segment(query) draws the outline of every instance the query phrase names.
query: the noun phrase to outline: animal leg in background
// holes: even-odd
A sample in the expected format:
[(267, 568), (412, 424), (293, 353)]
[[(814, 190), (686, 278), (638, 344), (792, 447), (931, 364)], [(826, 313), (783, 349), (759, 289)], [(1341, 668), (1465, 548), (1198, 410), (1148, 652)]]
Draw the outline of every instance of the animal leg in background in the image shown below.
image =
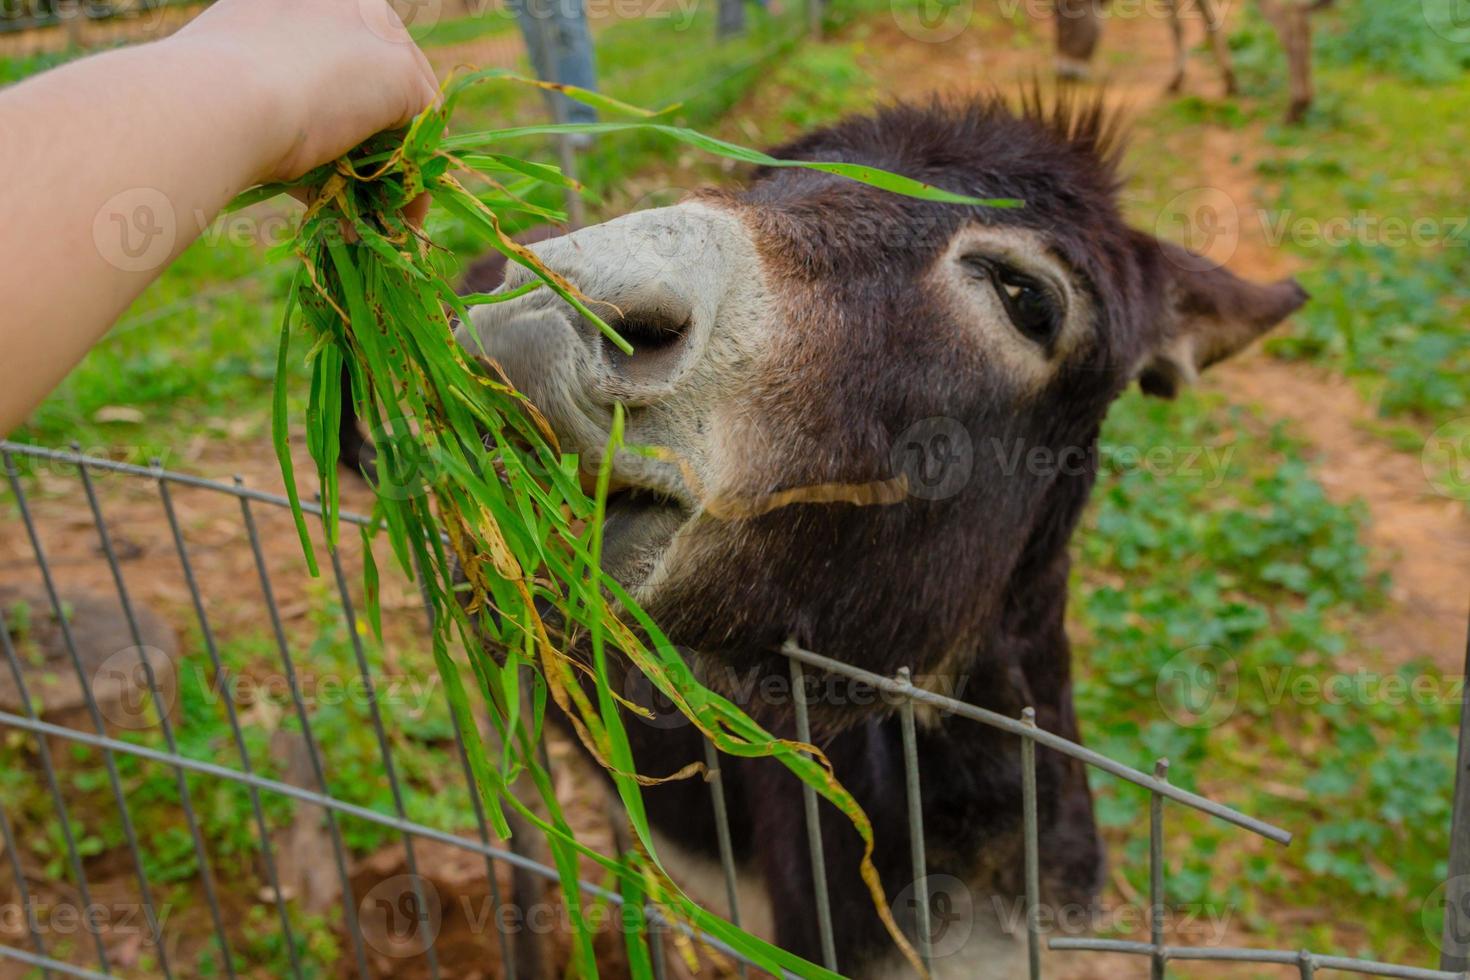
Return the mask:
[(1090, 63), (1101, 35), (1100, 13), (1107, 0), (1057, 0), (1056, 10), (1057, 50), (1056, 72), (1062, 80), (1084, 80), (1090, 76)]
[[(1215, 6), (1214, 0), (1182, 0), (1186, 3), (1197, 2), (1205, 23), (1206, 33), (1221, 74), (1226, 96), (1234, 96), (1238, 91), (1227, 39), (1223, 30), (1224, 25)], [(1168, 92), (1177, 93), (1182, 89), (1187, 69), (1188, 51), (1183, 22), (1180, 13), (1180, 0), (1164, 0), (1168, 10), (1170, 26), (1174, 44), (1174, 72), (1168, 87)]]
[(1239, 92), (1223, 21), (1215, 5), (1215, 0), (1197, 0), (1205, 21), (1207, 35), (1215, 58), (1223, 79), (1226, 96), (1234, 96)]
[(1181, 90), (1186, 74), (1188, 51), (1184, 35), (1183, 25), (1178, 8), (1179, 0), (1164, 0), (1168, 12), (1169, 22), (1174, 44), (1174, 73), (1168, 86), (1168, 92), (1176, 93)]
[(1311, 71), (1311, 14), (1331, 6), (1333, 0), (1316, 0), (1312, 2), (1294, 2), (1290, 0), (1260, 0), (1261, 9), (1277, 33), (1288, 60), (1290, 100), (1286, 118), (1289, 123), (1300, 122), (1313, 102), (1314, 92)]

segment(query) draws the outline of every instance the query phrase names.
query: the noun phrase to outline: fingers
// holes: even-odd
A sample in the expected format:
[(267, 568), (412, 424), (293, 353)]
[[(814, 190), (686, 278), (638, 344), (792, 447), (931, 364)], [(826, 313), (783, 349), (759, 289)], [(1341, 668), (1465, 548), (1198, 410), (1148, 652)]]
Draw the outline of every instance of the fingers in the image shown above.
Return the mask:
[(399, 128), (408, 124), (421, 113), (437, 103), (441, 94), (437, 83), (430, 78), (418, 76), (408, 82), (408, 93), (402, 118), (383, 128), (390, 129)]
[(403, 66), (404, 76), (400, 82), (408, 93), (404, 117), (385, 128), (394, 128), (405, 125), (420, 113), (437, 102), (440, 96), (439, 80), (429, 59), (413, 39), (396, 12), (385, 0), (371, 0), (382, 5), (381, 16), (392, 23), (395, 43), (405, 49), (412, 64)]
[(435, 71), (426, 54), (417, 44), (412, 44), (412, 51), (431, 94), (429, 102), (424, 107), (438, 100), (439, 93), (439, 80)]
[[(431, 196), (427, 193), (423, 193), (410, 202), (402, 211), (405, 220), (414, 228), (422, 228), (431, 204)], [(306, 187), (289, 188), (288, 195), (309, 207), (316, 189)], [(344, 223), (343, 230), (347, 241), (357, 241), (356, 232)]]
[(423, 193), (406, 207), (403, 212), (405, 218), (414, 228), (421, 228), (427, 215), (431, 201), (429, 193)]

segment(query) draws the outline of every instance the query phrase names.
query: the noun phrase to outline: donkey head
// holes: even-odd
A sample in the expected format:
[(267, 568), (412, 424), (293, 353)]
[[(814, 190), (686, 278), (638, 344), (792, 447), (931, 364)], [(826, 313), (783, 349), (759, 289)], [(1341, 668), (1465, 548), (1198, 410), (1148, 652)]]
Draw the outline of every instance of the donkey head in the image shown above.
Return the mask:
[[(542, 261), (576, 285), (635, 348), (627, 356), (548, 290), (477, 310), (461, 341), (495, 359), (544, 414), (566, 447), (594, 466), (604, 449), (615, 402), (628, 409), (627, 443), (658, 450), (617, 454), (604, 561), (677, 643), (730, 664), (770, 658), (788, 636), (821, 653), (888, 674), (903, 664), (924, 675), (984, 660), (997, 637), (1017, 631), (1060, 632), (1066, 542), (1094, 476), (1090, 453), (1109, 403), (1135, 378), (1148, 393), (1166, 396), (1294, 311), (1306, 296), (1293, 281), (1258, 286), (1125, 224), (1118, 212), (1115, 128), (1097, 105), (1045, 109), (1033, 98), (1017, 113), (996, 99), (960, 106), (897, 107), (818, 131), (773, 152), (781, 158), (874, 165), (975, 197), (1021, 199), (1025, 206), (1003, 209), (925, 202), (807, 169), (761, 169), (742, 190), (700, 193), (673, 207), (639, 212), (534, 246)], [(505, 286), (523, 284), (530, 273), (513, 267)], [(1032, 465), (1041, 458), (1079, 465)]]
[[(1033, 96), (1016, 112), (996, 98), (958, 106), (897, 107), (820, 130), (772, 152), (777, 158), (872, 165), (973, 197), (1021, 199), (1018, 209), (921, 202), (809, 169), (761, 168), (740, 190), (702, 192), (673, 207), (639, 212), (533, 247), (544, 263), (573, 282), (635, 348), (625, 355), (547, 289), (476, 310), (460, 341), (497, 361), (589, 469), (603, 456), (616, 403), (627, 408), (626, 450), (615, 455), (603, 561), (677, 644), (691, 651), (715, 687), (732, 671), (784, 676), (783, 640), (888, 676), (907, 665), (918, 680), (1010, 716), (1032, 704), (1040, 726), (1076, 740), (1064, 615), (1068, 570), (1066, 546), (1096, 475), (1094, 451), (1107, 406), (1135, 379), (1146, 393), (1165, 397), (1287, 316), (1306, 299), (1294, 281), (1254, 285), (1184, 250), (1127, 227), (1117, 208), (1117, 132), (1097, 105), (1045, 107)], [(977, 882), (988, 865), (995, 894), (1016, 894), (1011, 869), (1021, 780), (1015, 743), (970, 722), (927, 718), (924, 764), (944, 777), (923, 781), (931, 862)], [(1102, 856), (1082, 765), (1046, 752), (1039, 769), (1048, 891), (1085, 901), (1097, 885)], [(879, 820), (894, 796), (884, 781), (882, 714), (833, 701), (812, 708), (835, 766)], [(667, 829), (680, 830), (698, 807), (669, 790)], [(668, 772), (700, 756), (696, 737), (683, 758), (656, 767)], [(676, 751), (662, 732), (639, 751)], [(505, 286), (523, 285), (530, 274), (513, 267)]]

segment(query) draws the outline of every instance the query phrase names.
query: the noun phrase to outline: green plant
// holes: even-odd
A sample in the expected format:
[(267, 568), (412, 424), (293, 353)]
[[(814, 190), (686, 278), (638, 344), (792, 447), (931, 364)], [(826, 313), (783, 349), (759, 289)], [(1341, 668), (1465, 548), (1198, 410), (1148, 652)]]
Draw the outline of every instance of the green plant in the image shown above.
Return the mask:
[(1394, 73), (1410, 81), (1428, 84), (1441, 84), (1455, 80), (1470, 68), (1470, 22), (1465, 18), (1460, 0), (1422, 0), (1414, 4), (1375, 3), (1370, 0), (1359, 0), (1345, 5), (1334, 28), (1316, 33), (1313, 55), (1325, 64), (1361, 64), (1378, 71)]
[[(1079, 661), (1077, 708), (1092, 746), (1118, 759), (1168, 757), (1171, 780), (1270, 818), (1299, 836), (1290, 848), (1258, 851), (1233, 830), (1183, 808), (1168, 808), (1167, 893), (1172, 903), (1228, 912), (1256, 933), (1302, 942), (1300, 932), (1281, 928), (1270, 907), (1316, 905), (1338, 909), (1341, 920), (1365, 922), (1362, 952), (1396, 959), (1420, 955), (1404, 922), (1368, 913), (1388, 899), (1418, 917), (1417, 901), (1434, 891), (1448, 844), (1448, 803), (1454, 770), (1456, 686), (1427, 663), (1375, 669), (1356, 632), (1362, 616), (1381, 603), (1386, 582), (1372, 571), (1359, 533), (1362, 510), (1328, 500), (1293, 438), (1214, 398), (1192, 394), (1168, 406), (1132, 393), (1116, 403), (1103, 432), (1104, 459), (1124, 459), (1119, 448), (1171, 446), (1201, 451), (1195, 473), (1139, 467), (1106, 467), (1079, 538), (1079, 572), (1072, 591)], [(1094, 773), (1099, 820), (1112, 840), (1116, 865), (1134, 890), (1147, 891), (1148, 838), (1138, 830), (1145, 794)], [(1219, 708), (1200, 713), (1164, 682), (1181, 658), (1199, 656), (1229, 682)], [(1342, 938), (1326, 932), (1323, 946), (1341, 948)]]

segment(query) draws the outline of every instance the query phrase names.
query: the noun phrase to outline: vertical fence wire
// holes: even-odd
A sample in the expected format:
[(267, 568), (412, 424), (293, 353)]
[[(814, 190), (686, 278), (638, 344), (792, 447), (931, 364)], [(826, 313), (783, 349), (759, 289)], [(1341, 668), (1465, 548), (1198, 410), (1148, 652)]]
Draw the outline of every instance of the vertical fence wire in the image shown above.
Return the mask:
[[(1151, 793), (1149, 797), (1150, 813), (1149, 886), (1149, 907), (1150, 933), (1155, 952), (1151, 959), (1151, 980), (1163, 980), (1165, 973), (1164, 939), (1163, 934), (1164, 906), (1163, 796)], [(1156, 762), (1154, 773), (1159, 780), (1167, 779), (1168, 759), (1161, 759)]]
[[(240, 496), (239, 501), (271, 627), (276, 643), (287, 685), (291, 695), (314, 779), (323, 795), (331, 795), (324, 768), (283, 625), (257, 527), (248, 498)], [(325, 815), (342, 892), (342, 904), (360, 976), (370, 977), (362, 932), (357, 917), (351, 880), (347, 870), (345, 849), (336, 813), (328, 809)], [(236, 476), (236, 487), (243, 486), (243, 480)]]
[[(1023, 734), (1021, 745), (1022, 767), (1024, 874), (1028, 960), (1028, 973), (1031, 980), (1040, 980), (1041, 974), (1039, 871), (1039, 838), (1035, 740), (1028, 734)], [(1023, 710), (1022, 723), (1029, 730), (1035, 730), (1035, 713), (1033, 708), (1027, 707)]]
[[(836, 971), (837, 960), (818, 803), (816, 792), (811, 785), (803, 783), (802, 792), (820, 941), (824, 963), (828, 969)], [(799, 660), (789, 660), (793, 700), (798, 741), (811, 745), (811, 737), (803, 669)]]
[[(1460, 713), (1449, 852), (1444, 901), (1445, 916), (1441, 934), (1441, 953), (1439, 965), (1443, 969), (1466, 970), (1470, 965), (1470, 889), (1470, 698), (1463, 698)], [(1463, 680), (1470, 683), (1470, 627), (1467, 627)]]
[[(161, 694), (152, 660), (152, 651), (145, 643), (136, 613), (113, 544), (87, 464), (79, 458), (76, 465), (98, 537), (138, 659), (166, 747), (171, 754), (178, 754), (178, 745), (168, 705)], [(199, 877), (226, 976), (234, 980), (236, 973), (218, 896), (215, 878), (193, 802), (186, 775), (179, 769), (174, 774), (182, 812), (197, 862)], [(73, 444), (73, 452), (79, 452), (79, 445)]]
[[(67, 616), (11, 453), (7, 450), (3, 452), (4, 466), (54, 615), (68, 656), (75, 671), (92, 725), (99, 736), (105, 736), (106, 728), (90, 682), (82, 665)], [(161, 972), (166, 980), (171, 980), (172, 972), (134, 822), (123, 790), (114, 755), (110, 749), (103, 748), (102, 756), (113, 797), (116, 804), (123, 834), (135, 868), (135, 877)]]
[[(159, 498), (167, 520), (190, 600), (212, 671), (211, 683), (223, 704), (233, 743), (240, 760), (241, 771), (250, 774), (253, 769), (233, 693), (232, 678), (225, 669), (174, 504), (166, 475), (155, 459), (153, 465)], [(291, 925), (284, 892), (281, 885), (270, 832), (259, 790), (253, 786), (247, 786), (247, 793), (261, 844), (261, 858), (280, 926), (293, 977), (302, 978), (303, 970), (295, 932)]]
[[(43, 736), (35, 736), (37, 752), (54, 812), (61, 831), (68, 864), (84, 907), (91, 907), (92, 903), (90, 888), (81, 860), (68, 808), (63, 797), (47, 739)], [(24, 678), (22, 665), (10, 636), (10, 628), (3, 611), (0, 611), (0, 643), (16, 685), (18, 702), (25, 716), (33, 722), (39, 718)], [(100, 970), (105, 974), (110, 973), (111, 968), (105, 945), (99, 930), (90, 930)]]
[[(344, 572), (338, 548), (329, 543), (328, 550), (346, 627), (363, 687), (363, 693), (382, 760), (395, 811), (400, 818), (407, 821), (407, 808), (383, 722), (375, 686), (359, 632), (355, 610)], [(417, 936), (423, 936), (428, 927), (429, 908), (424, 891), (412, 834), (406, 829), (401, 836), (405, 853), (405, 863), (410, 878), (415, 906), (412, 914)], [(433, 942), (426, 943), (425, 954), (430, 976), (436, 980), (440, 974), (438, 956)]]
[[(723, 774), (718, 749), (707, 738), (704, 742), (705, 762), (711, 794), (711, 800), (715, 818), (716, 840), (722, 868), (727, 900), (728, 921), (739, 929), (741, 925), (739, 901), (738, 871), (735, 864), (727, 803), (724, 790)], [(742, 979), (748, 976), (747, 965), (741, 963), (738, 968)]]
[(48, 957), (48, 951), (42, 935), (39, 922), (26, 879), (25, 871), (20, 860), (20, 854), (4, 802), (0, 799), (0, 842), (9, 858), (16, 884), (18, 901), (26, 919), (26, 926), (37, 955), (41, 957)]
[[(915, 899), (915, 929), (920, 957), (926, 968), (932, 969), (933, 964), (931, 910), (928, 888), (923, 817), (914, 705), (911, 699), (903, 698), (899, 708), (908, 811), (911, 860)], [(910, 668), (901, 666), (898, 671), (898, 681), (907, 686), (911, 685)]]

